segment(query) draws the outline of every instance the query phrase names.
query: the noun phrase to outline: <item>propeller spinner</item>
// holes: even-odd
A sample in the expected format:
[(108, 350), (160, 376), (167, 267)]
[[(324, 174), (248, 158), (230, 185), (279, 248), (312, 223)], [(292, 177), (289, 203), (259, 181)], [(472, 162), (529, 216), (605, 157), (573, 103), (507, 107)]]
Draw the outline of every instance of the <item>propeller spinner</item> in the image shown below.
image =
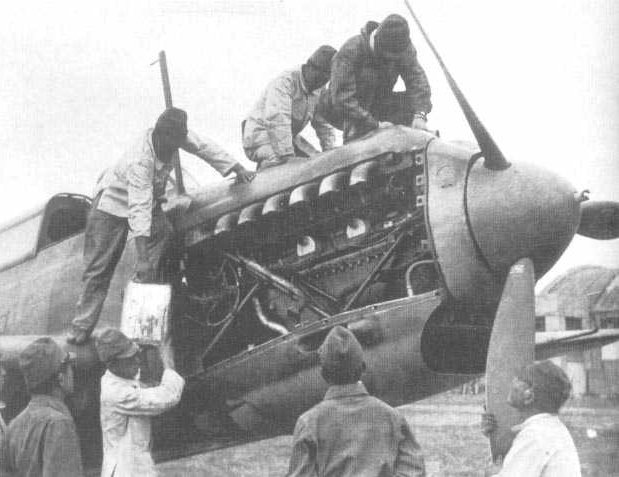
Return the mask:
[[(466, 118), (480, 148), (486, 172), (473, 172), (477, 154), (471, 158), (468, 173), (473, 171), (464, 190), (467, 224), (475, 244), (476, 254), (481, 256), (486, 266), (479, 269), (482, 278), (486, 267), (497, 277), (509, 269), (497, 310), (488, 350), (486, 369), (487, 389), (487, 410), (496, 416), (498, 426), (490, 441), (493, 460), (504, 456), (511, 445), (510, 428), (520, 419), (506, 402), (510, 384), (519, 369), (534, 361), (535, 314), (534, 286), (537, 272), (542, 274), (557, 260), (576, 232), (582, 235), (597, 239), (619, 238), (619, 202), (583, 202), (577, 199), (570, 185), (535, 166), (512, 168), (462, 93), (408, 2), (404, 0), (409, 11), (440, 66)], [(456, 298), (458, 289), (466, 290), (466, 285), (447, 278), (447, 283)], [(506, 253), (505, 243), (511, 244)], [(465, 249), (461, 240), (460, 252)], [(456, 235), (446, 233), (448, 238)], [(462, 275), (454, 272), (455, 277)]]
[(589, 201), (581, 204), (581, 218), (578, 230), (578, 234), (591, 238), (601, 240), (615, 239), (619, 237), (619, 203), (611, 201)]

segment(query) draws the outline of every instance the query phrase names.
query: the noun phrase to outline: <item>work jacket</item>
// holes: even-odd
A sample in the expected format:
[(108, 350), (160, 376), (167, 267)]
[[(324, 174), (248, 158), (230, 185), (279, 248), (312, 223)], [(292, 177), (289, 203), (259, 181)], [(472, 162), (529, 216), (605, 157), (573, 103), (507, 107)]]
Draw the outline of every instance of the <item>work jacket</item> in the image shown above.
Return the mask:
[(80, 477), (84, 475), (82, 464), (79, 440), (73, 419), (66, 405), (58, 398), (48, 395), (33, 395), (27, 407), (14, 419), (10, 423), (8, 429), (8, 467), (16, 476), (25, 477)]
[(319, 97), (324, 88), (320, 88), (311, 92), (306, 89), (300, 66), (282, 73), (269, 83), (245, 121), (243, 131), (243, 147), (250, 150), (269, 143), (278, 157), (294, 154), (293, 140), (310, 122), (315, 130), (323, 151), (331, 149), (335, 146), (335, 134), (333, 129), (325, 119), (316, 113)]
[(355, 122), (363, 129), (370, 130), (378, 127), (378, 120), (375, 116), (381, 100), (391, 93), (400, 75), (406, 87), (406, 102), (412, 104), (414, 112), (421, 112), (429, 113), (432, 107), (430, 99), (431, 91), (425, 72), (418, 62), (416, 51), (411, 44), (398, 60), (387, 61), (377, 56), (370, 48), (370, 35), (380, 25), (370, 20), (362, 30), (360, 34), (349, 39), (335, 55), (332, 61), (331, 77), (326, 98), (329, 119), (333, 119), (335, 123), (344, 120)]
[(161, 414), (176, 405), (180, 400), (184, 384), (183, 378), (171, 369), (165, 369), (160, 385), (155, 387), (143, 388), (138, 380), (128, 380), (117, 376), (108, 370), (101, 379), (101, 402), (100, 413), (103, 447), (102, 477), (148, 477), (157, 475), (150, 452), (151, 438), (151, 417)]
[(578, 455), (572, 438), (569, 432), (556, 414), (541, 413), (530, 417), (521, 424), (512, 428), (517, 434), (504, 460), (501, 471), (497, 475), (501, 477), (580, 477), (581, 473)]
[(354, 384), (329, 387), (323, 401), (302, 415), (297, 421), (294, 432), (292, 452), (288, 477), (365, 477), (424, 476), (426, 471), (420, 449), (405, 419), (399, 412), (382, 401), (369, 395), (364, 385), (359, 382)]
[[(152, 140), (152, 128), (141, 135), (137, 142), (126, 152), (116, 164), (102, 174), (95, 189), (94, 196), (101, 195), (97, 208), (112, 215), (128, 218), (130, 230), (133, 236), (144, 236), (149, 237), (151, 233), (152, 213), (157, 201), (164, 196), (168, 179), (174, 164), (161, 162), (156, 156)], [(227, 175), (238, 162), (218, 145), (208, 140), (201, 140), (194, 132), (189, 131), (185, 142), (180, 148), (197, 156), (214, 168), (223, 176)]]

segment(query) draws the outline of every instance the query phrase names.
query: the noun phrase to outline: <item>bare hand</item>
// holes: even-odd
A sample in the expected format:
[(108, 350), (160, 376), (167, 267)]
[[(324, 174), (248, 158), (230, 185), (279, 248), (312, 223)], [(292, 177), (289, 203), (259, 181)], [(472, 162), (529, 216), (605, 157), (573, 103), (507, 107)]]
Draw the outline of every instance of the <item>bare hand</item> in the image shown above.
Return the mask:
[(235, 184), (243, 184), (251, 182), (255, 178), (256, 174), (255, 172), (246, 169), (239, 163), (232, 169), (236, 173), (236, 177)]
[(428, 130), (427, 127), (427, 122), (425, 119), (416, 116), (413, 120), (411, 126), (414, 129)]
[(390, 122), (386, 121), (379, 121), (378, 127), (381, 128), (387, 128), (393, 126), (394, 124)]
[(139, 259), (136, 265), (136, 269), (134, 274), (133, 281), (140, 283), (152, 283), (157, 281), (157, 272), (155, 268), (153, 268), (148, 260)]
[(164, 369), (174, 369), (175, 365), (174, 360), (174, 354), (171, 337), (168, 335), (161, 345), (159, 349), (162, 362)]
[(496, 418), (493, 414), (489, 413), (482, 413), (481, 418), (481, 424), (480, 422), (481, 431), (487, 438), (496, 431), (497, 426), (497, 422)]

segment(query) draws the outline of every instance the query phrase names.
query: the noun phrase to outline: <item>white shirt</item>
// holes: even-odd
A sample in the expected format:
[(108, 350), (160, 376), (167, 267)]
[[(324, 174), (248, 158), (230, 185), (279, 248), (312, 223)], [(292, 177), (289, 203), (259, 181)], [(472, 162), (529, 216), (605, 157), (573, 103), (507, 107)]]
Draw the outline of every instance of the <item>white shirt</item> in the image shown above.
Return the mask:
[(179, 402), (184, 385), (184, 379), (173, 370), (165, 369), (159, 386), (148, 388), (142, 388), (138, 380), (129, 380), (116, 376), (108, 370), (101, 379), (101, 405), (100, 414), (103, 442), (103, 452), (102, 477), (131, 477), (135, 476), (144, 477), (156, 476), (156, 472), (150, 452), (151, 436), (151, 416), (156, 416), (173, 407)]
[[(127, 218), (133, 236), (150, 236), (152, 213), (157, 200), (165, 194), (166, 183), (173, 168), (173, 163), (164, 163), (157, 158), (152, 140), (153, 128), (146, 130), (117, 163), (102, 174), (95, 189), (94, 196), (102, 193), (98, 205), (98, 209), (115, 216)], [(223, 176), (227, 175), (238, 162), (229, 154), (210, 139), (200, 139), (194, 132), (189, 131), (186, 140), (179, 148), (202, 159), (214, 168)]]
[(504, 460), (502, 468), (497, 477), (581, 477), (580, 463), (573, 440), (568, 430), (556, 415), (545, 413), (541, 413), (530, 417), (518, 426), (514, 426), (513, 430), (518, 432)]

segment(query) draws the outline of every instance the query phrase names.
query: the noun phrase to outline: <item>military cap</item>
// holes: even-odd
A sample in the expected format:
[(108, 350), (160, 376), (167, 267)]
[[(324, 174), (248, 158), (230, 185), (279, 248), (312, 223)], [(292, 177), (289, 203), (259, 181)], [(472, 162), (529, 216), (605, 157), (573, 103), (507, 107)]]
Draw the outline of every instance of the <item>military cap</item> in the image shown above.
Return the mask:
[(109, 363), (112, 359), (127, 358), (133, 356), (139, 351), (138, 345), (119, 330), (111, 328), (108, 328), (102, 332), (96, 340), (96, 350), (100, 360), (104, 363)]
[(534, 400), (534, 406), (540, 410), (553, 413), (556, 413), (568, 398), (571, 391), (571, 384), (569, 378), (563, 370), (550, 361), (546, 360), (524, 367), (519, 374), (518, 378), (527, 383), (533, 388)]
[(48, 337), (44, 337), (36, 340), (28, 345), (20, 354), (18, 359), (18, 363), (25, 380), (28, 389), (32, 390), (41, 384), (46, 382), (60, 371), (64, 365), (74, 359), (76, 355), (64, 351), (55, 341)]
[(401, 16), (397, 14), (391, 14), (380, 24), (376, 31), (374, 39), (374, 48), (378, 55), (392, 59), (397, 59), (402, 55), (411, 44), (409, 27), (407, 21)]
[(331, 61), (336, 52), (335, 48), (329, 45), (321, 45), (308, 59), (306, 64), (311, 66), (324, 73), (330, 74), (331, 70)]
[(347, 329), (341, 326), (335, 326), (328, 334), (318, 351), (323, 372), (331, 376), (341, 376), (345, 382), (347, 377), (360, 375), (363, 371), (365, 366), (362, 347), (354, 335)]

